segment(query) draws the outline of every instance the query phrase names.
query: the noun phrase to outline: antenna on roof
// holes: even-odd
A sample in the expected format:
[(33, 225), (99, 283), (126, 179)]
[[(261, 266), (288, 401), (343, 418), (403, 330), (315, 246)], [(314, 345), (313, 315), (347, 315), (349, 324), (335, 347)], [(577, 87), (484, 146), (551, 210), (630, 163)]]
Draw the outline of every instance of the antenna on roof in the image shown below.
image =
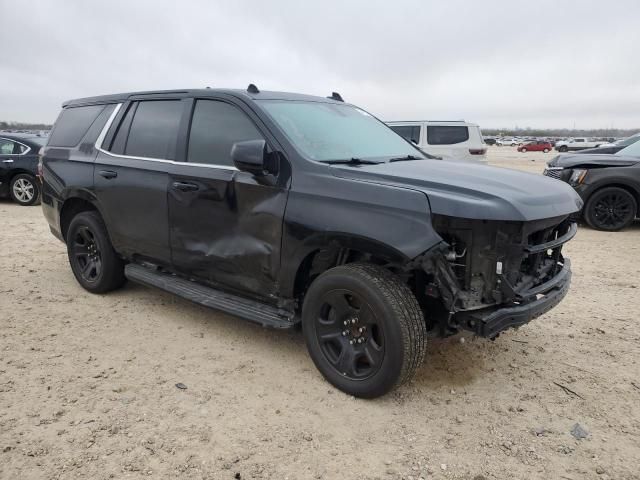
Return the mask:
[(327, 97), (328, 98), (332, 99), (337, 101), (344, 102), (343, 98), (342, 97), (339, 93), (335, 92), (332, 92), (331, 96)]
[(260, 93), (260, 91), (256, 85), (252, 83), (247, 87), (247, 92), (254, 94)]

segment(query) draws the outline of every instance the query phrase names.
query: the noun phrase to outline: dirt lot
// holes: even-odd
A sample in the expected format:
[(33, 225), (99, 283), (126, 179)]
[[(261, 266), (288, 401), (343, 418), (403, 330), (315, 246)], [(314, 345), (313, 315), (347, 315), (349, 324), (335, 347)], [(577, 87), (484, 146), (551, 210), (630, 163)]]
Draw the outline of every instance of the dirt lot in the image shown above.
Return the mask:
[[(50, 235), (39, 207), (26, 208), (0, 201), (0, 479), (109, 478), (288, 479), (494, 479), (640, 479), (640, 335), (637, 326), (640, 303), (640, 224), (622, 233), (606, 234), (583, 227), (565, 251), (573, 259), (574, 281), (570, 294), (559, 307), (526, 327), (504, 334), (495, 342), (458, 337), (431, 341), (425, 362), (414, 382), (376, 401), (357, 400), (331, 388), (321, 377), (306, 354), (301, 332), (277, 333), (134, 284), (104, 297), (83, 292), (68, 269), (65, 247)], [(512, 148), (490, 148), (492, 164), (540, 172), (552, 153), (517, 154)], [(577, 422), (589, 435), (577, 441), (570, 433)], [(175, 388), (180, 381), (187, 389)]]

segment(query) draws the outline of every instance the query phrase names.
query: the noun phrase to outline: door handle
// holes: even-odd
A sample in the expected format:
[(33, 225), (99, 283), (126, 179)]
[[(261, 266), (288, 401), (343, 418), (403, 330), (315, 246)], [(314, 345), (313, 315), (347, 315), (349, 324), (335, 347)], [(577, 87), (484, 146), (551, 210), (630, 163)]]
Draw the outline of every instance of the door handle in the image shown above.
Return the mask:
[(193, 183), (179, 182), (173, 182), (172, 187), (177, 190), (184, 192), (192, 191), (196, 191), (199, 190), (199, 186)]
[(101, 170), (98, 174), (106, 179), (112, 179), (117, 177), (117, 172), (105, 170)]
[(12, 159), (6, 159), (1, 161), (4, 163), (12, 163), (15, 161)]

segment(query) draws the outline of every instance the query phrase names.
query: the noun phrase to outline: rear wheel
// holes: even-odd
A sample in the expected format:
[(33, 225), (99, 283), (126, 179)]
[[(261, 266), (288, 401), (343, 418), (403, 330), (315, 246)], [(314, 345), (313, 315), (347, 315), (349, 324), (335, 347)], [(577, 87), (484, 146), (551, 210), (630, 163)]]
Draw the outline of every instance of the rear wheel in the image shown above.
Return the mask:
[(543, 153), (548, 153), (549, 151), (549, 149), (548, 148), (544, 148), (543, 151)]
[(560, 147), (559, 147), (558, 151), (564, 153), (568, 151), (568, 147), (566, 146), (562, 146)]
[(11, 180), (10, 187), (10, 194), (13, 201), (23, 206), (28, 206), (38, 204), (40, 199), (40, 190), (36, 178), (28, 174), (18, 174)]
[(382, 395), (396, 386), (409, 380), (422, 363), (426, 349), (426, 325), (418, 303), (410, 289), (396, 276), (382, 267), (365, 264), (349, 264), (330, 269), (318, 277), (312, 284), (305, 297), (302, 319), (304, 336), (310, 355), (316, 366), (328, 381), (341, 390), (357, 397), (372, 398)]
[(121, 287), (125, 281), (123, 260), (118, 257), (112, 246), (105, 226), (98, 212), (82, 212), (72, 219), (66, 236), (66, 240), (70, 265), (77, 280), (85, 289), (93, 293), (104, 293)]
[(585, 211), (584, 216), (586, 221), (591, 227), (599, 230), (612, 231), (620, 230), (630, 225), (636, 217), (637, 211), (637, 204), (636, 200), (632, 194), (626, 190), (618, 187), (608, 187), (595, 192), (589, 199), (585, 207)]
[(521, 146), (520, 151), (523, 153), (527, 152), (527, 148), (523, 147), (522, 148)]

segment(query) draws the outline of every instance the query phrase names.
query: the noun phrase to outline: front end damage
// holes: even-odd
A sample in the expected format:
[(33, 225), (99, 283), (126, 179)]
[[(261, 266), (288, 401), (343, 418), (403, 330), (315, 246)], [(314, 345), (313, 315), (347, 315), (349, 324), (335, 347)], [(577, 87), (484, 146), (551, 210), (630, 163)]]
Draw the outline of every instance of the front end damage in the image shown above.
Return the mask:
[(571, 278), (570, 261), (562, 256), (562, 245), (574, 237), (578, 226), (567, 217), (558, 217), (526, 222), (509, 222), (465, 219), (433, 215), (433, 226), (444, 241), (413, 261), (416, 273), (415, 290), (431, 329), (442, 335), (450, 335), (464, 329), (483, 337), (494, 338), (503, 330), (520, 326), (543, 314), (560, 302), (568, 291)]

